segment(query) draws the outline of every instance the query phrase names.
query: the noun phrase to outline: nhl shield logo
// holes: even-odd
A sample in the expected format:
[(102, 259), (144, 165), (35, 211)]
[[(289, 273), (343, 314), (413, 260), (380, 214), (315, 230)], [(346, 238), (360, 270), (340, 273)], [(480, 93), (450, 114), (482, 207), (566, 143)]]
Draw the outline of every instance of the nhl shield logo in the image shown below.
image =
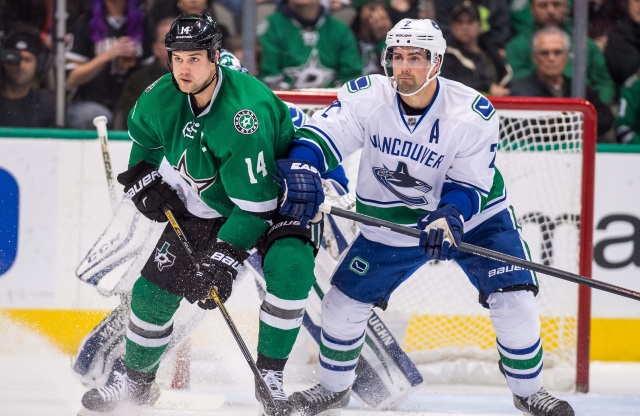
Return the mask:
[(256, 115), (252, 111), (247, 109), (244, 109), (235, 114), (234, 121), (234, 125), (237, 131), (243, 134), (251, 134), (255, 132), (258, 128), (258, 120)]

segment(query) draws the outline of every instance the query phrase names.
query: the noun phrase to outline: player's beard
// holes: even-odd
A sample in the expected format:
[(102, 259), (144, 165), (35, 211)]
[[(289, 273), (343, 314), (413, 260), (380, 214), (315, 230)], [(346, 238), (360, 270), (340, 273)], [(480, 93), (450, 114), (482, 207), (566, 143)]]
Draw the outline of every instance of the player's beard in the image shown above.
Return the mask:
[(418, 88), (422, 85), (418, 85), (415, 79), (413, 78), (410, 80), (404, 80), (406, 79), (396, 81), (398, 91), (404, 94), (410, 94), (418, 90)]

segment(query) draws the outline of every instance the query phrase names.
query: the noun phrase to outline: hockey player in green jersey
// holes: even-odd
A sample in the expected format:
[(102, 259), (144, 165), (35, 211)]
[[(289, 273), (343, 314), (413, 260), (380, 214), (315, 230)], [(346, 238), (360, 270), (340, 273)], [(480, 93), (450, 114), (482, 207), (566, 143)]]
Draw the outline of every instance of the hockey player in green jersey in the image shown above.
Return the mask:
[[(89, 414), (112, 412), (123, 403), (153, 404), (159, 395), (154, 382), (160, 359), (169, 342), (173, 326), (173, 316), (183, 298), (206, 309), (217, 307), (209, 295), (213, 287), (224, 302), (230, 297), (235, 277), (252, 247), (257, 246), (263, 255), (267, 295), (261, 306), (257, 365), (265, 383), (256, 381), (256, 397), (264, 406), (264, 414), (278, 416), (290, 414), (290, 407), (282, 386), (282, 372), (301, 325), (307, 296), (314, 281), (314, 255), (319, 242), (320, 225), (300, 224), (277, 215), (278, 187), (271, 177), (276, 171), (275, 160), (285, 155), (294, 130), (288, 107), (255, 77), (217, 65), (222, 34), (209, 13), (194, 15), (181, 15), (174, 22), (166, 37), (171, 72), (150, 85), (140, 97), (128, 117), (129, 134), (133, 141), (128, 170), (118, 175), (118, 180), (139, 211), (153, 221), (166, 222), (165, 207), (173, 211), (196, 253), (199, 269), (194, 268), (171, 226), (167, 226), (132, 290), (131, 311), (126, 338), (125, 369), (104, 387), (87, 391), (81, 402)], [(260, 388), (265, 384), (269, 391)]]

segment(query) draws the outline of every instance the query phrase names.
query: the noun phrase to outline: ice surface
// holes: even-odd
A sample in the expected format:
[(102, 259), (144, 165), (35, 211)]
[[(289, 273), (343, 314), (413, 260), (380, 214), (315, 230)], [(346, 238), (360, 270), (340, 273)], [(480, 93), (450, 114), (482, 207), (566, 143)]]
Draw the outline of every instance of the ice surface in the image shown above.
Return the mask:
[[(0, 416), (72, 416), (77, 414), (84, 388), (72, 373), (70, 357), (58, 352), (42, 338), (6, 321), (0, 323), (2, 338), (0, 345)], [(201, 365), (193, 370), (192, 392), (177, 393), (184, 394), (185, 403), (192, 402), (192, 406), (187, 405), (181, 410), (152, 409), (145, 411), (143, 415), (166, 416), (201, 416), (206, 415), (257, 416), (258, 408), (254, 396), (252, 374), (239, 351), (225, 356), (224, 365)], [(427, 379), (425, 384), (419, 387), (394, 411), (374, 411), (364, 408), (355, 400), (342, 412), (342, 416), (384, 415), (390, 416), (441, 415), (521, 415), (511, 403), (511, 396), (506, 387), (486, 386), (472, 386), (430, 385)], [(587, 394), (556, 393), (561, 397), (570, 401), (579, 416), (640, 416), (640, 363), (595, 363), (591, 366), (591, 392)], [(310, 387), (311, 383), (304, 377), (312, 377), (313, 365), (303, 370), (311, 373), (303, 374), (290, 372), (285, 374), (286, 389), (289, 394), (298, 389)], [(224, 406), (216, 410), (206, 411), (207, 395), (224, 395), (226, 399)]]

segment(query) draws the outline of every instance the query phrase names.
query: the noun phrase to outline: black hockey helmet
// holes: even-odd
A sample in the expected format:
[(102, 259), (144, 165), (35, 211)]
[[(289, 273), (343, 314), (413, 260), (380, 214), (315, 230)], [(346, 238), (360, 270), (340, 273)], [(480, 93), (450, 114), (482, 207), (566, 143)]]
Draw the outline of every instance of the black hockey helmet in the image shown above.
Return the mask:
[(200, 14), (181, 14), (173, 23), (169, 31), (165, 37), (165, 45), (168, 51), (170, 61), (171, 59), (171, 51), (207, 50), (211, 62), (215, 61), (215, 52), (220, 49), (222, 38), (222, 33), (218, 24), (208, 12)]

